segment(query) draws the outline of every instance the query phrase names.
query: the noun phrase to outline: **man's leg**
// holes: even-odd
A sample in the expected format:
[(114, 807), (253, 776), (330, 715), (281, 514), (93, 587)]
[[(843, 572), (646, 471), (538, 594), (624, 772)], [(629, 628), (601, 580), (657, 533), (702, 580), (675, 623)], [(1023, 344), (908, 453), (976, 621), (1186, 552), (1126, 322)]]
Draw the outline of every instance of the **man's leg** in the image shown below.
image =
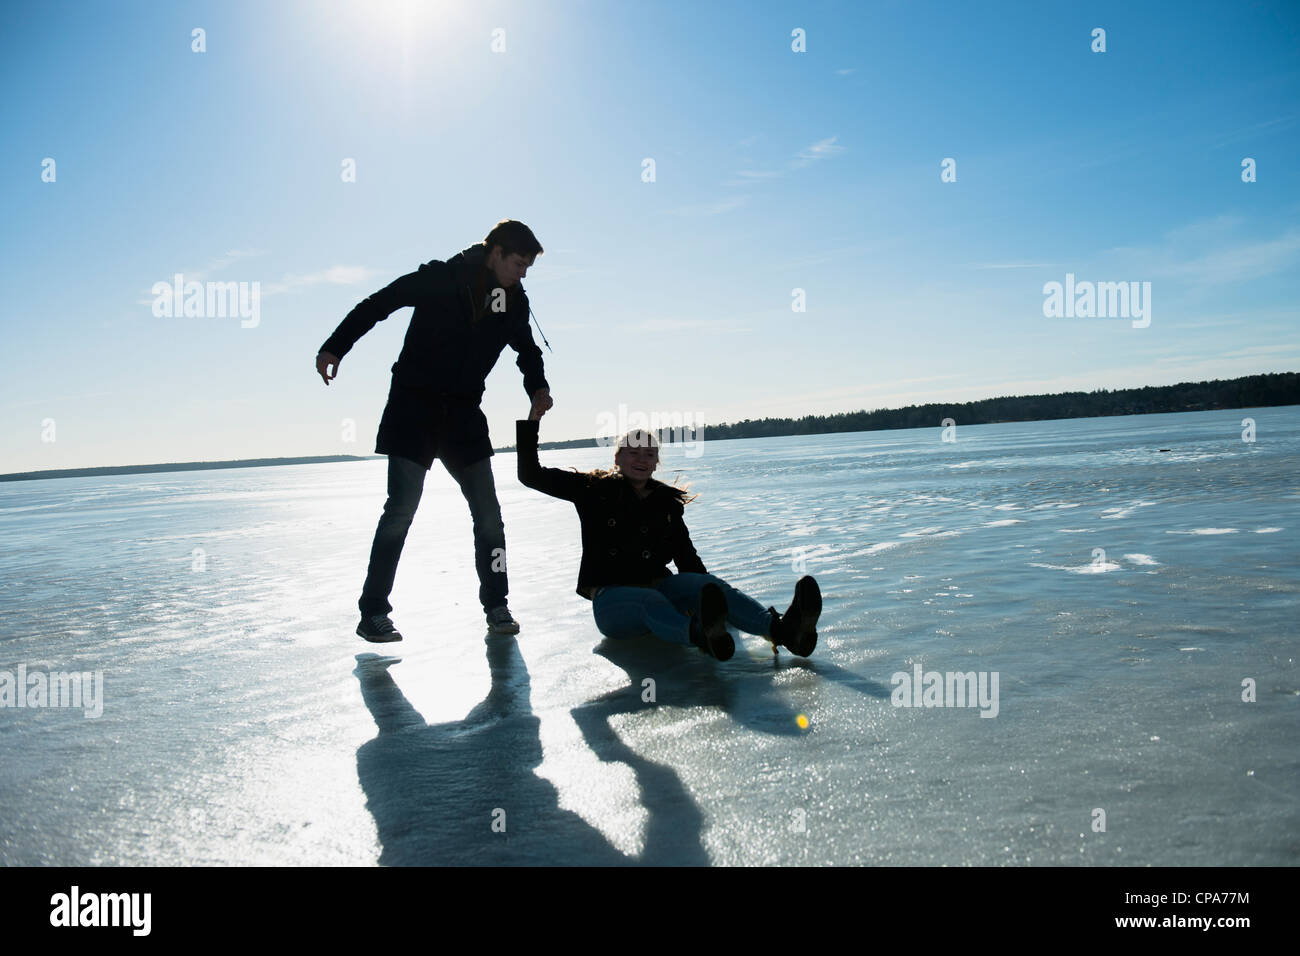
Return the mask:
[(508, 589), (504, 527), (489, 458), (485, 458), (466, 466), (454, 469), (448, 466), (447, 470), (457, 482), (468, 504), (473, 522), (475, 564), (480, 583), (479, 598), (485, 612), (507, 605)]
[(387, 499), (375, 533), (366, 580), (358, 604), (362, 616), (385, 615), (393, 611), (388, 599), (393, 587), (397, 566), (409, 528), (421, 497), (426, 471), (420, 463), (391, 454), (388, 458)]

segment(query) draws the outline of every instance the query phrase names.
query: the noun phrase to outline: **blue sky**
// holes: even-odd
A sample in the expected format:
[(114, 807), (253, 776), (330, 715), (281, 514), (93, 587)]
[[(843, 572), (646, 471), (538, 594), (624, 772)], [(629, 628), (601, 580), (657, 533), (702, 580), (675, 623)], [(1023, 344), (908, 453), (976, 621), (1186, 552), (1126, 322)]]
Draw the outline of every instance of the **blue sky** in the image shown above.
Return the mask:
[[(543, 423), (543, 439), (585, 437), (619, 407), (717, 422), (1036, 392), (1159, 384), (1300, 368), (1300, 6), (1290, 3), (485, 3), (481, 2), (6, 4), (0, 14), (4, 93), (2, 315), (7, 370), (0, 382), (0, 472), (99, 465), (369, 452), (410, 311), (398, 311), (358, 342), (327, 389), (313, 371), (315, 351), (355, 302), (427, 260), (448, 258), (507, 216), (528, 222), (546, 249), (524, 283), (553, 351), (544, 353), (556, 406)], [(1121, 318), (1045, 318), (1043, 284), (1077, 280), (1151, 282), (1151, 325), (1141, 329)], [(179, 273), (192, 281), (261, 283), (259, 323), (246, 329), (237, 317), (154, 316), (152, 286)], [(507, 444), (528, 405), (509, 350), (489, 379), (484, 405), (496, 445)], [(1255, 159), (1257, 182), (1242, 183), (1242, 158)], [(205, 30), (206, 52), (192, 51), (192, 29)], [(1105, 29), (1106, 52), (1091, 51), (1095, 27)], [(955, 160), (956, 182), (940, 181), (946, 158)], [(356, 161), (356, 182), (342, 181), (344, 159)], [(806, 53), (791, 50), (795, 28), (805, 31)], [(792, 311), (793, 289), (804, 289), (806, 311)], [(55, 181), (42, 181), (44, 159), (55, 160)]]

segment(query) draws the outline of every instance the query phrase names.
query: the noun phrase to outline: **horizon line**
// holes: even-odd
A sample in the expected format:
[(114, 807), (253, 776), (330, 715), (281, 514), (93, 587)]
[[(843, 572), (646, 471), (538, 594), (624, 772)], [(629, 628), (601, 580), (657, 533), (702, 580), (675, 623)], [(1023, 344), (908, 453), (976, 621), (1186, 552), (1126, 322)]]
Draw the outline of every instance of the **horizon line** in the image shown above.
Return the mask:
[[(226, 459), (183, 462), (162, 462), (126, 465), (72, 467), (0, 474), (0, 481), (35, 480), (65, 477), (81, 477), (168, 472), (182, 470), (219, 470), (223, 468), (251, 467), (375, 460), (388, 457), (380, 454), (360, 455), (335, 454), (310, 456), (287, 456), (275, 458)], [(1107, 392), (1141, 391), (1145, 389), (1167, 389), (1237, 382), (1249, 379), (1300, 374), (1296, 371), (1258, 373), (1230, 378), (1183, 382), (1167, 385), (1149, 385), (1114, 389), (1102, 388), (1022, 395), (1000, 395), (960, 402), (928, 402), (891, 408), (864, 409), (815, 415), (754, 419), (720, 423), (710, 426), (702, 422), (700, 428), (733, 427), (740, 424), (779, 421), (797, 422), (810, 418), (833, 419), (852, 415), (896, 412), (933, 406), (958, 407), (1003, 399), (1026, 400)], [(599, 435), (572, 439), (558, 439), (538, 444), (540, 448), (554, 448), (590, 441), (593, 447), (600, 447)], [(1048, 421), (1098, 417), (1128, 417), (1127, 416), (1069, 416), (1063, 419), (1030, 419), (1026, 421)], [(515, 452), (516, 445), (509, 445), (491, 449), (495, 453)], [(1291, 405), (1271, 406), (1248, 406), (1244, 405), (1225, 408), (1295, 407)], [(1181, 413), (1164, 411), (1128, 413), (1133, 415)], [(801, 437), (797, 436), (742, 436), (731, 440), (745, 440), (749, 437)], [(864, 429), (863, 432), (908, 430), (908, 429)], [(1003, 424), (1007, 422), (984, 422), (974, 424)]]

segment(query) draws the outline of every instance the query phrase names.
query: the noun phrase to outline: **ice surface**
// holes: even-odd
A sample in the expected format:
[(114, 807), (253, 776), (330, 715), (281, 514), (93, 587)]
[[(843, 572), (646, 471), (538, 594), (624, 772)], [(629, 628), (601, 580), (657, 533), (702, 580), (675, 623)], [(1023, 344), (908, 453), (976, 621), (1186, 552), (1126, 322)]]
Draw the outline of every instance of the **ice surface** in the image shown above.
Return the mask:
[[(811, 660), (777, 657), (751, 636), (726, 664), (651, 639), (603, 644), (574, 586), (580, 550), (573, 507), (518, 486), (511, 454), (493, 458), (507, 527), (512, 609), (524, 627), (518, 638), (486, 638), (472, 570), (469, 515), (451, 479), (435, 467), (408, 542), (392, 603), (405, 643), (380, 648), (355, 638), (356, 601), (384, 491), (384, 462), (0, 483), (0, 671), (103, 671), (104, 715), (89, 720), (74, 708), (0, 707), (0, 864), (866, 863), (881, 864), (1296, 864), (1300, 859), (1300, 677), (1296, 674), (1300, 408), (961, 427), (951, 444), (935, 429), (707, 443), (698, 458), (667, 450), (661, 478), (680, 470), (699, 496), (686, 515), (705, 565), (765, 603), (784, 608), (803, 565), (826, 593), (819, 646)], [(894, 673), (922, 671), (998, 673), (998, 716), (984, 719), (978, 708), (893, 707)], [(543, 451), (545, 465), (605, 466), (607, 450)], [(1242, 416), (1256, 418), (1257, 442), (1240, 441)], [(1241, 700), (1246, 679), (1256, 682), (1256, 702)]]

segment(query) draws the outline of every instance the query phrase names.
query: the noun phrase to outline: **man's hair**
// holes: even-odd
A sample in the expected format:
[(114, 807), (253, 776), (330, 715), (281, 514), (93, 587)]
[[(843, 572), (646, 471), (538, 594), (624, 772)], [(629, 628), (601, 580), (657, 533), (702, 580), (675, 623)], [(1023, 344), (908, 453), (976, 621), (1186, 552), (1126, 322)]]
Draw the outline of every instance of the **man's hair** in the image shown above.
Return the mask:
[(529, 227), (520, 221), (506, 219), (498, 222), (488, 234), (483, 242), (489, 254), (494, 246), (500, 246), (504, 255), (518, 254), (528, 259), (541, 254), (544, 250)]

